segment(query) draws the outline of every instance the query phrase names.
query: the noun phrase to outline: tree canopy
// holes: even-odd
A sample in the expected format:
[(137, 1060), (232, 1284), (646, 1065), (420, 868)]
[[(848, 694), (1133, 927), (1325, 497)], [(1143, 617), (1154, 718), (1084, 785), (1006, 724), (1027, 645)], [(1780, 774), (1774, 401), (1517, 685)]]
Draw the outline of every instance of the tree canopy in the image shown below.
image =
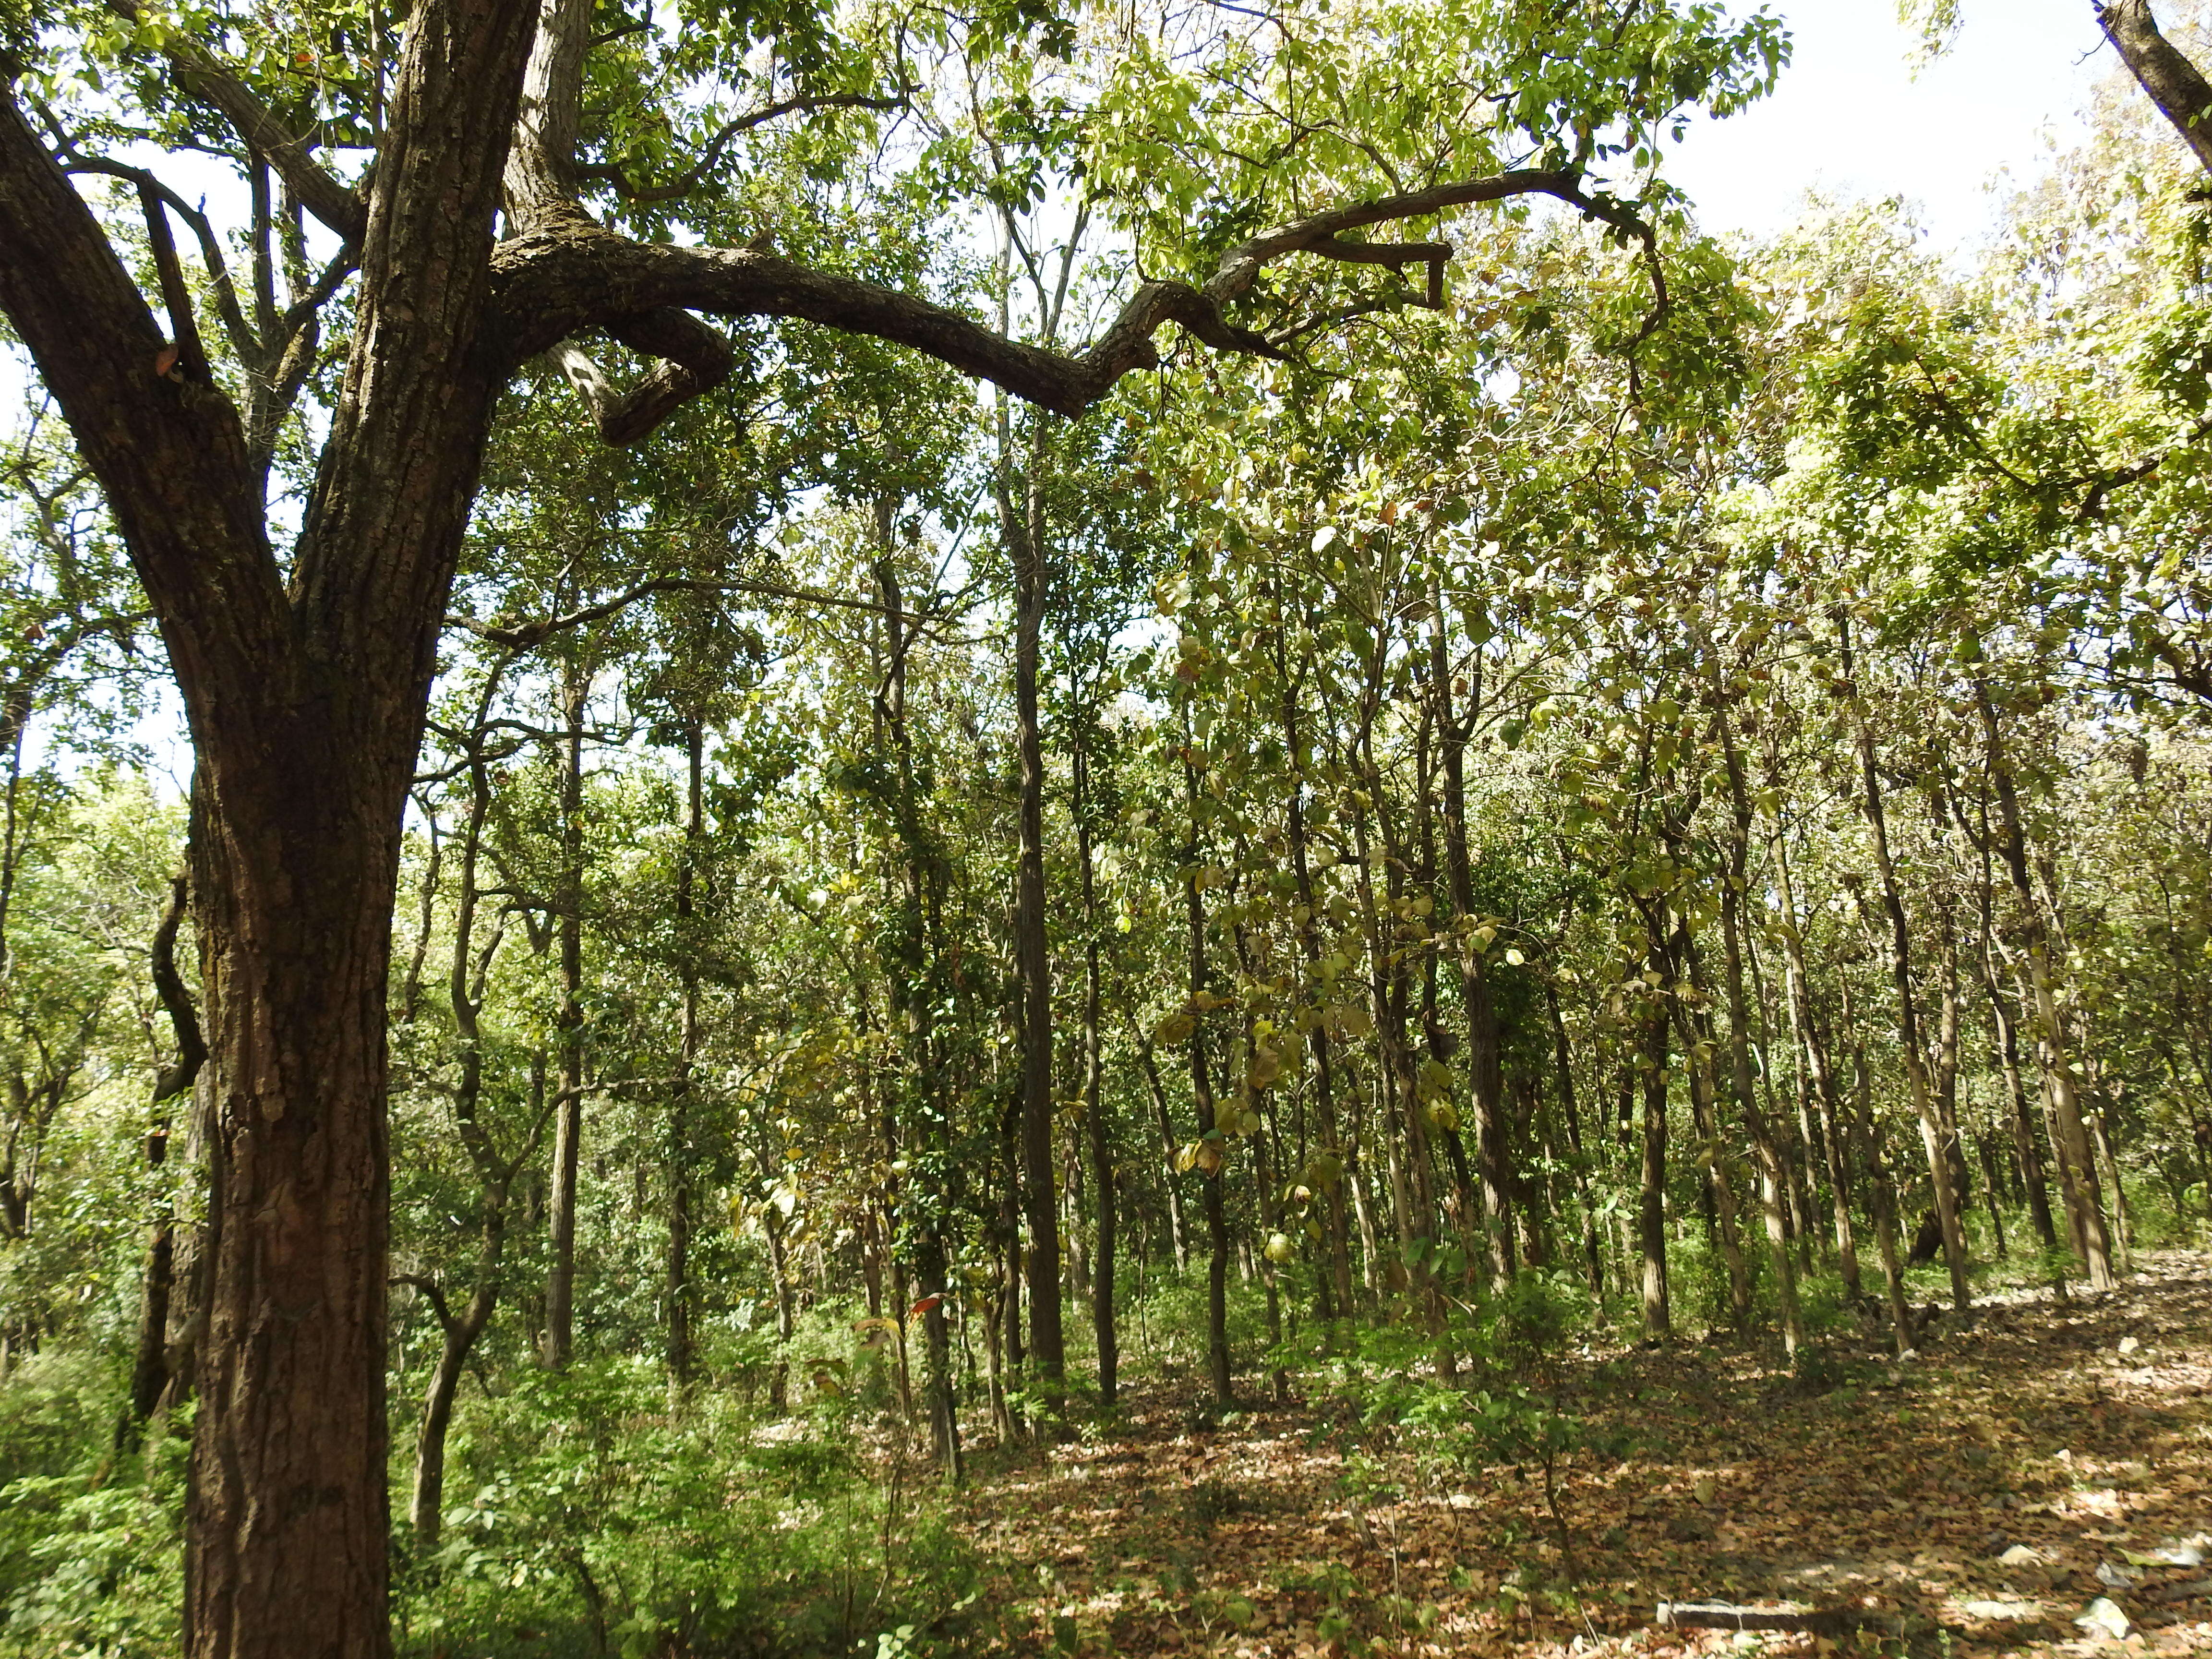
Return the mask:
[[(1854, 1350), (1916, 1354), (2008, 1286), (2107, 1292), (2212, 1223), (2212, 848), (2209, 90), (2195, 16), (2131, 0), (2098, 11), (2120, 61), (2087, 144), (2021, 190), (1978, 264), (1928, 254), (1899, 204), (1820, 201), (1773, 238), (1711, 238), (1662, 165), (1686, 123), (1737, 112), (1790, 73), (1782, 20), (1697, 0), (848, 4), (465, 0), (275, 8), (40, 0), (0, 17), (0, 314), (31, 389), (6, 444), (0, 626), (0, 1652), (252, 1654), (1081, 1651), (1091, 1635), (990, 1586), (965, 1489), (1175, 1397), (1201, 1426), (1260, 1405), (1348, 1412), (1393, 1455), (1539, 1472), (1557, 1609), (1581, 1593), (1571, 1479), (1636, 1454), (1601, 1421), (1694, 1333), (1824, 1387)], [(173, 684), (192, 757), (183, 780), (141, 747)], [(1575, 1382), (1572, 1343), (1626, 1353)], [(1933, 51), (1960, 21), (1918, 7)]]

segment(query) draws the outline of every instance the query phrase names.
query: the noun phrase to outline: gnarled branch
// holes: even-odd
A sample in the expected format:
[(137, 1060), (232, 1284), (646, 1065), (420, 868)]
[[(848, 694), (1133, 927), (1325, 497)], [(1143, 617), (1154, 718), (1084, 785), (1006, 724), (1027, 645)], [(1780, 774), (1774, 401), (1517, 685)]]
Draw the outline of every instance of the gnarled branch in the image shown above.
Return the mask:
[(1643, 243), (1661, 302), (1635, 345), (1655, 329), (1667, 301), (1652, 230), (1626, 206), (1587, 194), (1571, 173), (1522, 170), (1354, 204), (1274, 228), (1229, 252), (1203, 288), (1170, 280), (1144, 283), (1100, 337), (1079, 355), (1053, 352), (1007, 338), (967, 315), (870, 283), (815, 270), (761, 251), (641, 244), (606, 232), (556, 228), (507, 240), (494, 252), (494, 282), (515, 362), (549, 349), (578, 332), (668, 307), (729, 316), (796, 318), (910, 346), (1034, 403), (1073, 417), (1097, 403), (1125, 374), (1158, 365), (1154, 336), (1170, 321), (1214, 349), (1282, 360), (1278, 341), (1230, 321), (1224, 307), (1248, 293), (1267, 264), (1300, 252), (1376, 264), (1430, 264), (1431, 303), (1440, 303), (1440, 265), (1451, 249), (1444, 243), (1370, 245), (1342, 241), (1341, 233), (1477, 204), (1540, 194), (1565, 202)]

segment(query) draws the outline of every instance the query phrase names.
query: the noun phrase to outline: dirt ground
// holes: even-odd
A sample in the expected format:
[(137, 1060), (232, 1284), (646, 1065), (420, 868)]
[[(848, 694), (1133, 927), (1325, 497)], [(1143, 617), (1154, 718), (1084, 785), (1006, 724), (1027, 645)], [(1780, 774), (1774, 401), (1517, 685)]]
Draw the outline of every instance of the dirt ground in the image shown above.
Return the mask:
[[(1911, 1360), (1889, 1360), (1871, 1339), (1839, 1345), (1814, 1380), (1714, 1346), (1582, 1359), (1567, 1385), (1577, 1413), (1626, 1439), (1626, 1456), (1583, 1455), (1567, 1468), (1560, 1496), (1574, 1557), (1565, 1560), (1534, 1472), (1507, 1468), (1438, 1478), (1324, 1398), (1239, 1413), (1216, 1427), (1192, 1408), (1194, 1385), (1137, 1391), (1117, 1429), (1041, 1451), (980, 1456), (969, 1507), (975, 1543), (993, 1561), (991, 1648), (1025, 1653), (1251, 1656), (1902, 1652), (1970, 1655), (2212, 1652), (2212, 1258), (2172, 1252), (2145, 1258), (2119, 1291), (2099, 1298), (2027, 1291), (1982, 1303), (1968, 1328), (1944, 1328)], [(1660, 1602), (1788, 1607), (1838, 1615), (1815, 1632), (1661, 1628)]]

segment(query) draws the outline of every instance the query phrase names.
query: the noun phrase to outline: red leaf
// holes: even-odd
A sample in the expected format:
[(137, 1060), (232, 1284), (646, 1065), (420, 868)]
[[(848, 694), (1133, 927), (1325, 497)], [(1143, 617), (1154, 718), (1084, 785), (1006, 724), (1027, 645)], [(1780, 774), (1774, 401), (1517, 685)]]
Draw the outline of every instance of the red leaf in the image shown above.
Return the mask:
[(915, 1303), (909, 1311), (909, 1317), (923, 1315), (938, 1307), (945, 1300), (942, 1292), (924, 1297)]

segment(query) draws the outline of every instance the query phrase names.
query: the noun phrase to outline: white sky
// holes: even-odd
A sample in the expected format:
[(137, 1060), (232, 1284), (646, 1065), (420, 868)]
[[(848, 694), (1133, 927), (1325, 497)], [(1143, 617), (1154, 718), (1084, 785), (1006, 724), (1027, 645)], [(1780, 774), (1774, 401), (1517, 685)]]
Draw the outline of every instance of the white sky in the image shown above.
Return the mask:
[[(2095, 80), (2117, 67), (2087, 0), (1965, 0), (1964, 26), (1949, 53), (1914, 73), (1917, 40), (1897, 21), (1894, 0), (1767, 0), (1791, 33), (1794, 53), (1771, 98), (1724, 122), (1699, 121), (1669, 161), (1669, 178), (1694, 204), (1708, 230), (1771, 233), (1792, 222), (1808, 188), (1847, 199), (1901, 196), (1914, 205), (1933, 245), (1961, 251), (1979, 241), (1995, 222), (1991, 181), (2031, 182), (2053, 141), (2069, 149), (2086, 133), (2079, 116)], [(1753, 9), (1749, 0), (1733, 0), (1739, 15)]]

